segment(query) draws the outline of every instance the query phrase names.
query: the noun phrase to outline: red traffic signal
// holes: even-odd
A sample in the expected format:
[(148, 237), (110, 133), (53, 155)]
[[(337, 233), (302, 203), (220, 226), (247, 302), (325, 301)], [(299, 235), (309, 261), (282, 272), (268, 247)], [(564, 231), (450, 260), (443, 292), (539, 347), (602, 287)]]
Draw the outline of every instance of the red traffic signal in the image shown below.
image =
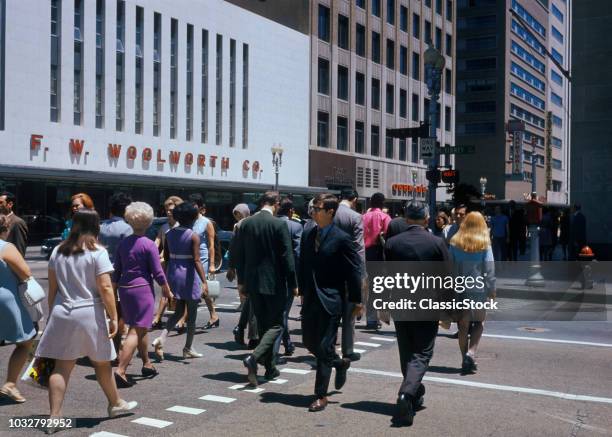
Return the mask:
[(446, 169), (448, 170), (443, 170), (441, 173), (441, 180), (445, 183), (453, 184), (457, 184), (459, 181), (459, 171), (454, 169)]

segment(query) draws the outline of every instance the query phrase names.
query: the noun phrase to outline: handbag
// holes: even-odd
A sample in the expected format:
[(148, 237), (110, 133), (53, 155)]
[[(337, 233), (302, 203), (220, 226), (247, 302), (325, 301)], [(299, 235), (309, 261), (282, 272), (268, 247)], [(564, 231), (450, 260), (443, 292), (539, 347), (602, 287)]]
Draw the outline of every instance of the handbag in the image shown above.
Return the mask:
[(46, 295), (44, 290), (36, 280), (32, 276), (25, 281), (19, 284), (18, 288), (21, 301), (33, 322), (39, 321), (44, 315), (42, 303)]
[(208, 296), (213, 299), (215, 299), (219, 297), (221, 289), (220, 283), (219, 281), (215, 279), (215, 274), (208, 274), (207, 279), (208, 292)]

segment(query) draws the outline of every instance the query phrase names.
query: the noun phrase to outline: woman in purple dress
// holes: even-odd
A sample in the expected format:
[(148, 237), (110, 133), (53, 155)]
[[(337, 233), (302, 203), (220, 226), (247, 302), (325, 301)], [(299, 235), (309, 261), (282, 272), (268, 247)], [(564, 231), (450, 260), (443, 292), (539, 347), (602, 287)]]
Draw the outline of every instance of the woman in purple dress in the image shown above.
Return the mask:
[(198, 215), (198, 210), (192, 203), (186, 202), (176, 206), (173, 211), (173, 217), (180, 225), (167, 231), (164, 247), (164, 258), (167, 263), (167, 272), (169, 285), (177, 300), (175, 312), (168, 320), (165, 328), (159, 337), (154, 340), (153, 345), (159, 360), (163, 359), (163, 346), (168, 334), (168, 330), (172, 330), (187, 308), (187, 335), (183, 354), (183, 358), (197, 358), (203, 356), (192, 348), (197, 312), (197, 307), (201, 297), (202, 284), (206, 284), (204, 269), (200, 259), (200, 239), (197, 233), (193, 232), (191, 228)]
[(113, 284), (114, 288), (118, 289), (123, 318), (129, 329), (127, 337), (124, 342), (120, 354), (119, 364), (115, 373), (115, 378), (118, 388), (128, 387), (133, 384), (126, 379), (126, 371), (137, 346), (143, 363), (141, 371), (143, 376), (155, 376), (158, 372), (149, 360), (147, 348), (148, 344), (147, 333), (151, 327), (155, 308), (155, 297), (153, 285), (153, 279), (161, 286), (163, 294), (167, 298), (171, 296), (171, 292), (162, 269), (156, 244), (144, 235), (152, 222), (154, 214), (152, 207), (143, 202), (134, 202), (127, 206), (125, 213), (125, 219), (133, 229), (133, 234), (123, 239), (119, 245), (116, 253), (114, 265)]

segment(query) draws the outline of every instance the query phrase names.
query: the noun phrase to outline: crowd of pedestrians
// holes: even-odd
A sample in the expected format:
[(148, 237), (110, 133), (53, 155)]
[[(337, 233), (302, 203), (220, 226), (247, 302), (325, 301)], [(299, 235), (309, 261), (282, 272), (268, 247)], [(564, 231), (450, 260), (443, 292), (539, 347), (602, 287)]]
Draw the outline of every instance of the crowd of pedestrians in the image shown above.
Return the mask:
[[(259, 366), (265, 367), (264, 377), (269, 380), (279, 377), (278, 364), (295, 352), (287, 321), (296, 297), (301, 305), (302, 343), (316, 359), (314, 399), (308, 410), (315, 412), (327, 408), (331, 377), (335, 368), (334, 386), (337, 391), (345, 385), (350, 364), (362, 358), (353, 350), (355, 320), (365, 316), (365, 329), (378, 330), (387, 316), (374, 310), (368, 284), (368, 262), (403, 261), (453, 261), (454, 275), (486, 277), (485, 287), (466, 297), (482, 302), (496, 297), (494, 260), (516, 260), (525, 250), (528, 220), (524, 211), (511, 202), (508, 214), (498, 205), (490, 219), (462, 204), (437, 211), (433, 227), (429, 229), (429, 209), (422, 201), (412, 200), (403, 207), (403, 216), (392, 219), (385, 210), (385, 196), (379, 192), (370, 197), (367, 212), (358, 212), (358, 192), (345, 189), (339, 198), (327, 192), (315, 196), (308, 205), (308, 218), (301, 220), (290, 197), (283, 198), (276, 192), (265, 192), (256, 212), (246, 204), (237, 204), (232, 212), (235, 222), (229, 253), (228, 281), (237, 283), (242, 312), (233, 333), (235, 341), (253, 351), (243, 361), (249, 384), (257, 386)], [(216, 272), (219, 249), (214, 221), (207, 217), (203, 196), (192, 194), (186, 201), (173, 195), (163, 203), (167, 219), (153, 242), (147, 235), (154, 218), (154, 208), (119, 192), (110, 198), (110, 217), (101, 222), (90, 196), (80, 192), (71, 198), (71, 210), (61, 244), (54, 249), (49, 262), (48, 318), (34, 355), (56, 361), (49, 380), (50, 416), (59, 417), (72, 370), (78, 359), (86, 356), (95, 368), (96, 378), (108, 400), (108, 414), (111, 418), (134, 409), (138, 404), (120, 399), (117, 389), (134, 385), (127, 371), (137, 349), (142, 363), (141, 374), (152, 379), (159, 373), (149, 358), (148, 348), (151, 343), (158, 361), (164, 360), (164, 348), (169, 332), (176, 328), (185, 333), (183, 359), (203, 358), (193, 345), (199, 302), (204, 301), (211, 315), (203, 329), (216, 329), (221, 323), (207, 285)], [(16, 201), (11, 193), (0, 193), (0, 319), (0, 339), (16, 344), (8, 365), (7, 379), (0, 393), (16, 402), (25, 402), (16, 385), (38, 330), (19, 295), (18, 285), (32, 277), (24, 258), (27, 241), (26, 224), (12, 212)], [(433, 354), (438, 328), (456, 322), (461, 371), (465, 374), (477, 372), (476, 356), (486, 317), (484, 309), (452, 313), (447, 319), (416, 322), (394, 320), (403, 380), (399, 390), (395, 423), (408, 426), (423, 403), (425, 389), (422, 380)], [(545, 210), (539, 225), (542, 259), (549, 259), (557, 243), (571, 260), (586, 241), (585, 220), (577, 204), (572, 212)], [(149, 344), (148, 331), (161, 328), (160, 334)], [(162, 289), (157, 311), (154, 282)], [(170, 306), (174, 311), (164, 324), (164, 312)], [(335, 347), (341, 325), (340, 355)]]

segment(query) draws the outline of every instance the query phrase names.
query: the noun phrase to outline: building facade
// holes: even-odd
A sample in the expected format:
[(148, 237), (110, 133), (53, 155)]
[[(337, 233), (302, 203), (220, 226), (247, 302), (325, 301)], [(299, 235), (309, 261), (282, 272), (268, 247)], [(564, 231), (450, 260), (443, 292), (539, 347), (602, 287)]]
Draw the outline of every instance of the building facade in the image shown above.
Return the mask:
[[(457, 166), (464, 181), (478, 187), (480, 177), (487, 177), (487, 191), (498, 199), (521, 200), (532, 190), (532, 159), (535, 159), (536, 190), (541, 198), (556, 204), (567, 204), (569, 200), (570, 180), (570, 132), (571, 94), (570, 83), (562, 70), (571, 70), (571, 0), (458, 0), (457, 87), (457, 145), (475, 145), (477, 154), (457, 156)], [(516, 120), (524, 123), (524, 131), (517, 132)]]
[[(427, 120), (429, 103), (425, 77), (424, 53), (430, 43), (445, 56), (438, 113), (439, 123), (437, 137), (443, 146), (454, 146), (455, 14), (455, 0), (312, 0), (310, 12), (311, 25), (310, 80), (310, 140), (309, 183), (311, 187), (356, 188), (362, 198), (381, 191), (397, 207), (404, 200), (414, 197), (424, 200), (427, 196), (426, 163), (419, 157), (418, 141), (394, 139), (386, 136), (386, 129), (418, 126), (420, 121)], [(441, 157), (441, 164), (452, 166), (453, 160), (451, 155)], [(440, 188), (437, 194), (439, 201), (448, 198), (445, 188)]]
[(1, 0), (0, 5), (0, 92), (4, 93), (0, 105), (0, 186), (17, 193), (21, 215), (62, 214), (70, 197), (77, 190), (92, 193), (98, 209), (104, 213), (108, 196), (120, 188), (157, 207), (166, 195), (200, 192), (219, 216), (231, 218), (231, 206), (245, 194), (265, 191), (275, 184), (270, 149), (275, 143), (284, 146), (281, 188), (296, 192), (308, 186), (308, 170), (304, 165), (308, 158), (310, 36), (296, 23), (275, 21), (226, 1), (209, 0), (205, 2), (148, 0)]

